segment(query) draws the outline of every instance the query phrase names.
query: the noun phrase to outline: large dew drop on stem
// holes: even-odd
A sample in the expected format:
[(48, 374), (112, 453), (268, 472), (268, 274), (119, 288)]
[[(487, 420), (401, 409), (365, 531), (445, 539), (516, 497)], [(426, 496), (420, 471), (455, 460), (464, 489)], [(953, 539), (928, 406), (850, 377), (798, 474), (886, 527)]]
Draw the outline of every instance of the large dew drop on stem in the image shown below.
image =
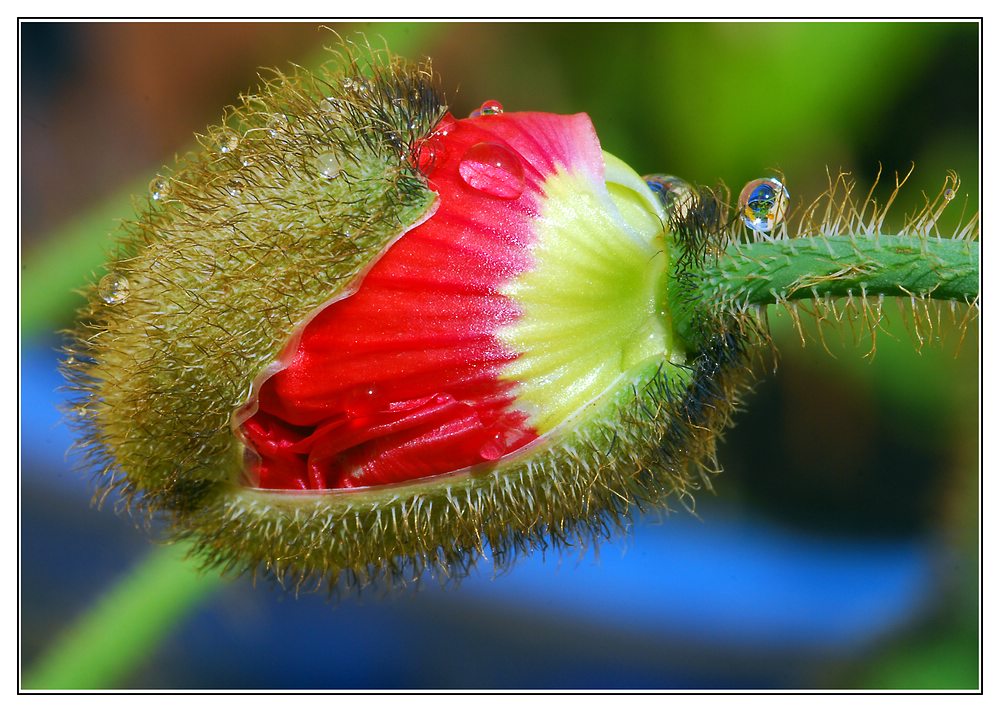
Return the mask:
[(740, 214), (745, 224), (751, 229), (758, 232), (770, 232), (783, 218), (788, 203), (789, 193), (780, 181), (774, 178), (760, 178), (746, 184), (741, 192), (739, 199)]

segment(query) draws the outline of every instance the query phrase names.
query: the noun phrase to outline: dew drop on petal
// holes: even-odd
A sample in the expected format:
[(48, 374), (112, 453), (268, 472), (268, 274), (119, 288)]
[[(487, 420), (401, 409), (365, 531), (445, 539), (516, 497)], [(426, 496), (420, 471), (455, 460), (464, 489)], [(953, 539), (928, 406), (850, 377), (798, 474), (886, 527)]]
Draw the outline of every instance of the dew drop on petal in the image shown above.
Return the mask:
[(475, 118), (481, 116), (491, 116), (503, 114), (504, 110), (502, 104), (495, 100), (487, 100), (477, 109), (470, 113), (469, 118)]
[(341, 162), (338, 155), (333, 152), (327, 152), (317, 157), (317, 168), (322, 176), (327, 179), (334, 179), (341, 173)]
[(435, 128), (432, 135), (444, 137), (449, 135), (454, 130), (457, 125), (457, 121), (450, 114), (446, 114), (439, 122)]
[(741, 216), (746, 225), (753, 230), (760, 232), (769, 232), (783, 219), (789, 197), (789, 193), (782, 183), (774, 178), (761, 178), (747, 183), (741, 192), (739, 199), (739, 207)]
[(150, 182), (149, 187), (150, 196), (152, 200), (157, 201), (164, 199), (169, 195), (170, 186), (168, 180), (162, 177), (158, 176)]
[(350, 390), (348, 394), (345, 409), (348, 415), (355, 418), (372, 416), (384, 410), (389, 404), (385, 397), (381, 388), (374, 384), (363, 384)]
[(521, 160), (511, 150), (500, 144), (484, 142), (472, 146), (463, 156), (459, 164), (459, 173), (464, 182), (471, 187), (493, 197), (508, 199), (518, 198), (523, 192), (525, 187), (524, 169)]
[(947, 201), (951, 201), (955, 196), (955, 192), (953, 189), (949, 188), (944, 191), (943, 198)]
[(425, 175), (429, 175), (439, 164), (447, 154), (447, 152), (442, 142), (433, 134), (426, 139), (419, 142), (416, 149), (416, 164), (418, 169)]
[(110, 305), (118, 305), (123, 303), (128, 299), (130, 291), (129, 282), (125, 276), (112, 272), (103, 276), (98, 284), (98, 293), (102, 301)]
[(667, 213), (676, 213), (683, 217), (693, 204), (695, 196), (694, 192), (690, 185), (678, 177), (664, 174), (652, 174), (642, 177), (664, 207)]
[(506, 430), (501, 427), (495, 426), (487, 430), (485, 442), (480, 447), (479, 454), (484, 460), (491, 461), (495, 461), (501, 459), (507, 452)]

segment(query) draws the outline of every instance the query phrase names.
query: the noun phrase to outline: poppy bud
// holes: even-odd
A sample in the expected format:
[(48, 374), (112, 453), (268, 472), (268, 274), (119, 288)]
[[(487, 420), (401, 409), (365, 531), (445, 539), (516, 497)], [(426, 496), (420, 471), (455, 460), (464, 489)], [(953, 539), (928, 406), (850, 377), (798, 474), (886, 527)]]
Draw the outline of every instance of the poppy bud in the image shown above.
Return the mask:
[(634, 507), (687, 498), (713, 464), (715, 436), (727, 425), (746, 373), (746, 352), (737, 328), (701, 313), (684, 295), (685, 276), (723, 215), (715, 202), (663, 177), (648, 182), (602, 148), (586, 114), (508, 113), (491, 101), (465, 120), (449, 115), (428, 68), (373, 54), (348, 58), (343, 75), (280, 75), (201, 137), (202, 147), (152, 182), (147, 210), (127, 228), (120, 254), (90, 296), (66, 365), (79, 395), (75, 410), (91, 455), (129, 502), (166, 516), (176, 538), (190, 539), (210, 563), (237, 570), (261, 570), (281, 580), (354, 585), (406, 582), (428, 568), (448, 576), (460, 573), (488, 550), (498, 566), (535, 547), (594, 542), (625, 523)]

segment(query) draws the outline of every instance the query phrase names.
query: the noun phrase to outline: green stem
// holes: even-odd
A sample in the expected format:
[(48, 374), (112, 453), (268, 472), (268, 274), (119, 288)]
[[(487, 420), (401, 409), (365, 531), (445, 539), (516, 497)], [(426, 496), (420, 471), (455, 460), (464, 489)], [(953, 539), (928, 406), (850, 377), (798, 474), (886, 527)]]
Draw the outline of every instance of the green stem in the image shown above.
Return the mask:
[(912, 296), (971, 303), (979, 294), (980, 245), (975, 240), (943, 239), (897, 235), (873, 237), (849, 236), (811, 237), (731, 245), (716, 263), (706, 266), (696, 288), (702, 302), (732, 305), (764, 305), (786, 300), (837, 297)]
[(25, 673), (22, 682), (24, 689), (64, 690), (113, 688), (146, 659), (149, 651), (207, 594), (218, 587), (223, 579), (211, 572), (203, 574), (192, 565), (186, 545), (173, 545), (159, 548), (94, 605), (64, 636)]

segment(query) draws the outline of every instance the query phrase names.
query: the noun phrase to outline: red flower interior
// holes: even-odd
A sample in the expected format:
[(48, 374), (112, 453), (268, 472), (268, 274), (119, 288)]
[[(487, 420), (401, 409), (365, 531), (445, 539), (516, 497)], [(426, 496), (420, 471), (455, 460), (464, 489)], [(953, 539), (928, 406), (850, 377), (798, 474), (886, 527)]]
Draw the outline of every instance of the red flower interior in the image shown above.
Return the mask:
[(422, 144), (418, 162), (439, 198), (433, 215), (398, 239), (368, 270), (355, 293), (330, 304), (305, 326), (295, 352), (283, 368), (260, 386), (257, 412), (241, 426), (246, 439), (260, 458), (256, 473), (259, 487), (273, 489), (334, 489), (393, 483), (449, 472), (501, 458), (538, 437), (525, 412), (514, 407), (514, 382), (500, 379), (501, 368), (518, 356), (497, 339), (497, 330), (519, 317), (518, 305), (499, 291), (503, 283), (531, 266), (532, 220), (538, 216), (542, 181), (558, 167), (581, 161), (575, 141), (583, 138), (586, 168), (603, 172), (599, 146), (587, 116), (559, 117), (543, 114), (511, 114), (455, 121), (449, 114)]

